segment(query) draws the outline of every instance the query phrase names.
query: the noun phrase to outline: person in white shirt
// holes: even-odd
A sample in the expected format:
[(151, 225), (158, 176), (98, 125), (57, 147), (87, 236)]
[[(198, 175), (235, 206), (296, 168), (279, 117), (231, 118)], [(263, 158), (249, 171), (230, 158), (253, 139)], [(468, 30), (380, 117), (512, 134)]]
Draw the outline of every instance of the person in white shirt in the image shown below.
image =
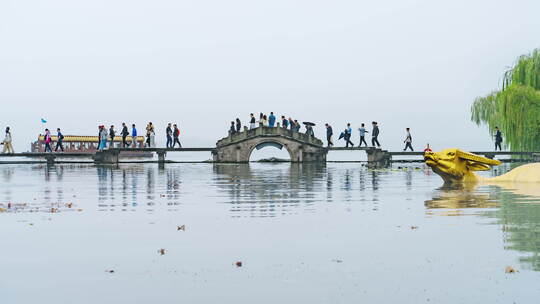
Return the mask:
[(366, 147), (368, 146), (367, 142), (365, 140), (365, 133), (369, 133), (368, 132), (365, 128), (365, 124), (363, 123), (362, 122), (360, 129), (359, 127), (358, 131), (359, 129), (360, 139), (359, 148), (362, 144), (362, 142), (364, 143)]
[(12, 145), (12, 138), (10, 130), (10, 127), (7, 127), (5, 133), (5, 137), (3, 142), (1, 143), (4, 145), (3, 149), (3, 153), (6, 153), (13, 154), (14, 152)]

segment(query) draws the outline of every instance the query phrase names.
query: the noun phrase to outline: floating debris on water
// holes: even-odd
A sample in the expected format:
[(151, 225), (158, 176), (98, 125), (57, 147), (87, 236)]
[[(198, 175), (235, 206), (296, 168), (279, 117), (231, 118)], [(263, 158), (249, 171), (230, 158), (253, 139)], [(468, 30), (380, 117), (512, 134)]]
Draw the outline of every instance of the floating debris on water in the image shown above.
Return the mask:
[(162, 248), (158, 250), (158, 253), (161, 255), (165, 255), (166, 251), (166, 250)]
[(240, 267), (244, 266), (242, 265), (244, 264), (240, 261), (236, 261), (238, 262), (235, 262), (235, 266)]
[(185, 231), (185, 225), (180, 225), (182, 226), (177, 226), (177, 231), (181, 231), (179, 230)]
[(515, 273), (520, 272), (518, 271), (512, 267), (511, 266), (507, 266), (505, 269), (505, 273)]

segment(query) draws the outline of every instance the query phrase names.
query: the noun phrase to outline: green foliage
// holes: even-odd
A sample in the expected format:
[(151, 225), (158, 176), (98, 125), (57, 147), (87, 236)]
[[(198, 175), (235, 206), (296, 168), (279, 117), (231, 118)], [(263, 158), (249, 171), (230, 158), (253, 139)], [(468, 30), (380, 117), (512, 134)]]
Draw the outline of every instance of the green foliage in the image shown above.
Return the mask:
[(484, 97), (480, 97), (475, 100), (471, 108), (471, 120), (479, 125), (485, 123), (491, 131), (497, 126), (500, 128), (505, 139), (505, 145), (512, 150), (540, 151), (540, 48), (530, 54), (519, 57), (514, 67), (505, 73), (503, 80), (503, 89), (492, 93)]

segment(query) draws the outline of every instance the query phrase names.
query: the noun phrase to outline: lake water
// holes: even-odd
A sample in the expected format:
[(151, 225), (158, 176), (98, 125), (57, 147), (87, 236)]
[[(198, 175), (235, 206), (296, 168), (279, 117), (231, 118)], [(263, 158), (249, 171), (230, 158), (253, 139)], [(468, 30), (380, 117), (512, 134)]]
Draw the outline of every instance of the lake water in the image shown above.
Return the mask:
[[(1, 165), (0, 170), (0, 303), (416, 303), (538, 303), (540, 296), (540, 198), (535, 195), (537, 188), (509, 189), (487, 186), (463, 190), (441, 190), (442, 180), (422, 164), (379, 170), (368, 170), (357, 163), (317, 165), (267, 164), (252, 163), (248, 165), (168, 164), (163, 169), (154, 164), (123, 164), (118, 167), (98, 167), (91, 165)], [(516, 269), (517, 273), (505, 273), (507, 265)]]

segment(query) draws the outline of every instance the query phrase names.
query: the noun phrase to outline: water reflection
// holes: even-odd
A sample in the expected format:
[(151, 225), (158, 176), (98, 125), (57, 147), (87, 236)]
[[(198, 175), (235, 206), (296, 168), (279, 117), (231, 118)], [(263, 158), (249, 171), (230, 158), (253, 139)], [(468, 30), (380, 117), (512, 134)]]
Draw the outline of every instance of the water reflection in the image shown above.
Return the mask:
[[(179, 210), (175, 207), (180, 205), (180, 182), (179, 170), (176, 168), (161, 168), (157, 169), (151, 166), (137, 165), (130, 165), (117, 167), (107, 166), (97, 166), (96, 169), (98, 180), (98, 206), (100, 211), (116, 211), (119, 207), (121, 211), (135, 211), (138, 206), (142, 207), (147, 211), (154, 211), (157, 204), (166, 204), (167, 210), (174, 211)], [(156, 190), (156, 183), (164, 185), (163, 189)]]
[(436, 191), (432, 199), (425, 201), (427, 215), (459, 216), (472, 214), (497, 220), (493, 224), (500, 225), (504, 235), (505, 249), (517, 251), (522, 254), (519, 259), (524, 267), (540, 272), (540, 189), (535, 183), (523, 183), (519, 184), (492, 185), (482, 186), (473, 186), (457, 188), (441, 188)]
[(215, 183), (221, 193), (226, 193), (229, 198), (227, 202), (231, 204), (230, 211), (240, 216), (272, 217), (282, 214), (293, 214), (302, 211), (309, 211), (311, 206), (326, 184), (327, 189), (332, 186), (332, 182), (325, 182), (326, 165), (322, 164), (293, 164), (286, 166), (266, 164), (264, 170), (253, 170), (251, 166), (246, 164), (234, 165), (219, 164), (213, 166), (216, 177)]
[(355, 212), (361, 221), (365, 220), (363, 212), (382, 213), (371, 217), (383, 223), (402, 216), (398, 212), (410, 212), (423, 218), (427, 214), (431, 221), (437, 221), (438, 216), (456, 216), (467, 215), (489, 220), (502, 227), (507, 249), (522, 253), (521, 260), (535, 270), (540, 271), (540, 189), (534, 184), (507, 184), (503, 187), (494, 185), (456, 189), (441, 188), (433, 190), (440, 182), (439, 176), (430, 175), (430, 171), (423, 171), (410, 168), (397, 170), (368, 170), (357, 165), (273, 164), (168, 165), (162, 168), (153, 165), (137, 164), (114, 166), (93, 166), (78, 164), (63, 165), (7, 166), (0, 168), (0, 211), (7, 213), (40, 212), (58, 212), (84, 210), (90, 212), (141, 212), (170, 211), (175, 212), (204, 203), (218, 203), (209, 209), (213, 212), (225, 212), (223, 217), (273, 217), (319, 213), (318, 215), (334, 212)]

